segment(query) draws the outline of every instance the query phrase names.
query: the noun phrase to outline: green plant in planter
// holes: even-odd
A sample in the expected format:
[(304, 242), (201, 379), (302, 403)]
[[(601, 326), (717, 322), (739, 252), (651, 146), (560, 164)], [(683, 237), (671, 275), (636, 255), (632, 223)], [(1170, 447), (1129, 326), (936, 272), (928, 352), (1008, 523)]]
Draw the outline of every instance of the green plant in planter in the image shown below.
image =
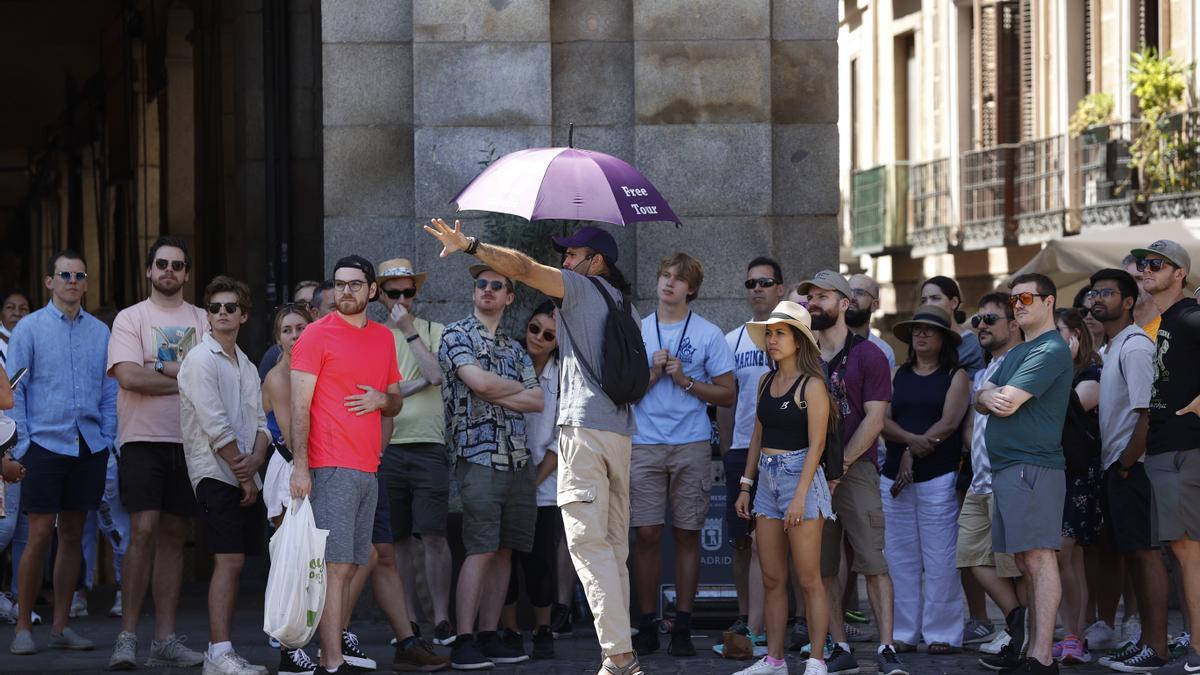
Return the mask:
[(1107, 126), (1114, 122), (1115, 101), (1111, 95), (1104, 92), (1096, 92), (1085, 96), (1079, 102), (1076, 110), (1071, 118), (1068, 131), (1071, 137), (1083, 137), (1088, 143), (1099, 143), (1107, 140)]
[(1130, 148), (1131, 164), (1140, 172), (1142, 200), (1151, 193), (1177, 192), (1183, 188), (1184, 173), (1181, 169), (1192, 149), (1192, 143), (1184, 141), (1177, 133), (1178, 124), (1172, 121), (1173, 115), (1184, 110), (1187, 104), (1187, 85), (1193, 64), (1185, 66), (1178, 64), (1168, 55), (1161, 55), (1152, 47), (1132, 55), (1131, 82), (1140, 110), (1140, 120), (1135, 129), (1133, 141)]

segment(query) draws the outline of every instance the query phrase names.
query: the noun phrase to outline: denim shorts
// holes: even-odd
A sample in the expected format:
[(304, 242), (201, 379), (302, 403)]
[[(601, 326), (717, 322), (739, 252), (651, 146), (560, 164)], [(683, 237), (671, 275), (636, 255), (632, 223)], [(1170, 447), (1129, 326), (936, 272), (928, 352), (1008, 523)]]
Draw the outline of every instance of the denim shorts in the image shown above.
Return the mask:
[[(796, 491), (807, 455), (807, 448), (779, 454), (760, 453), (758, 480), (753, 506), (754, 515), (783, 520)], [(822, 468), (818, 466), (805, 497), (804, 519), (833, 518), (831, 495)]]

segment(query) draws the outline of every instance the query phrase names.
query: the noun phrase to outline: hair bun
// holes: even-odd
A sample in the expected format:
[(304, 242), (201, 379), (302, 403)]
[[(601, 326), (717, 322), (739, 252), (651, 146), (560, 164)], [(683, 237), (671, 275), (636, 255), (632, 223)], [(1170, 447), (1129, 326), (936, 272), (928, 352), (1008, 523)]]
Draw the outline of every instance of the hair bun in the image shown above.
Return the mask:
[(966, 314), (961, 310), (955, 310), (954, 315), (954, 319), (957, 324), (964, 324), (966, 321)]

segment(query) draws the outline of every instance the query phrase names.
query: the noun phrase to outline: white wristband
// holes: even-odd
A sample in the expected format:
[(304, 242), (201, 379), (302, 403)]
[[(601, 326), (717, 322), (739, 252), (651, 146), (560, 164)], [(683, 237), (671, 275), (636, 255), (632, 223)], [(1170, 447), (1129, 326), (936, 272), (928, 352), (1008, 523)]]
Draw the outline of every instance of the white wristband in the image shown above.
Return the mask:
[(744, 476), (741, 476), (739, 480), (740, 484), (749, 486), (753, 486), (755, 481)]

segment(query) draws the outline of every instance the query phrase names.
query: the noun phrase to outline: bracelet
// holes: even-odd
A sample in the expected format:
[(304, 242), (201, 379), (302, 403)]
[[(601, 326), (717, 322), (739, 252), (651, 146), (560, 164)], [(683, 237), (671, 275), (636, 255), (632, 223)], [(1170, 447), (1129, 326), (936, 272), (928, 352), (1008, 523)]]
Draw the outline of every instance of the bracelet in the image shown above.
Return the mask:
[(695, 380), (693, 378), (689, 378), (689, 382), (687, 386), (683, 389), (684, 392), (688, 392), (693, 388), (695, 384)]
[(419, 333), (415, 333), (414, 335), (406, 337), (406, 342), (411, 343), (419, 339), (420, 336)]
[(739, 480), (739, 483), (744, 486), (753, 486), (755, 482), (754, 480), (742, 475)]
[(739, 492), (744, 493), (748, 493), (752, 490), (747, 486), (744, 485), (739, 488)]
[(469, 237), (470, 243), (464, 251), (469, 255), (474, 255), (477, 251), (480, 244), (478, 238), (474, 237)]

